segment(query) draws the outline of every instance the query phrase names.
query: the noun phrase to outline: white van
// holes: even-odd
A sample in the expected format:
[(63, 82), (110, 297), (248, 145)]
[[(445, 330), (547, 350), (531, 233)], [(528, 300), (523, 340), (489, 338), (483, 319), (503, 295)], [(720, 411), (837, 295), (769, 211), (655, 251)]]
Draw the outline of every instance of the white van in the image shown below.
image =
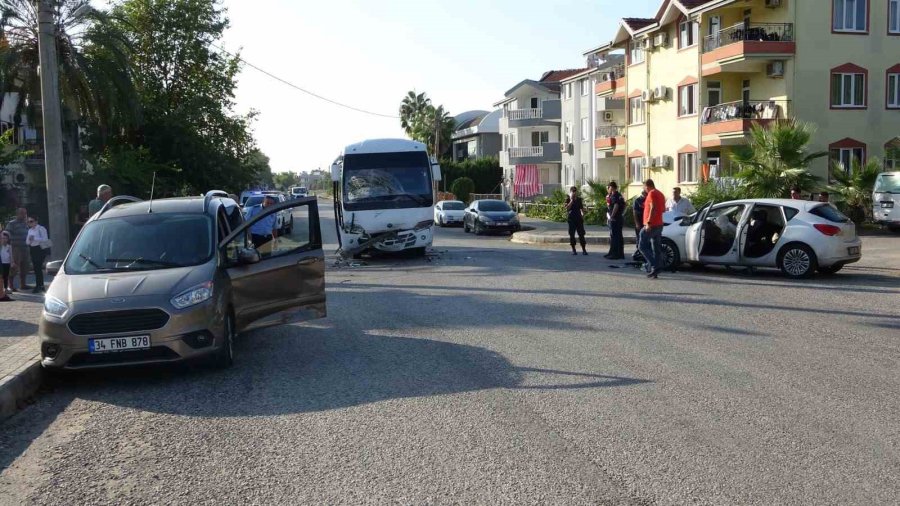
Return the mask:
[(894, 231), (900, 232), (900, 172), (886, 172), (878, 175), (874, 188), (873, 195), (873, 214), (875, 222), (885, 225)]

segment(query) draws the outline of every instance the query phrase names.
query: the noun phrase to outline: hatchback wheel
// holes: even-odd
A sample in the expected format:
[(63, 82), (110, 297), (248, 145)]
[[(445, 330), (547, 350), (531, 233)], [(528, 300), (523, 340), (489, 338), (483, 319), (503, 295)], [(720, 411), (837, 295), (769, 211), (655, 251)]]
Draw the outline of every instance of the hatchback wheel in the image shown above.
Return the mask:
[(678, 248), (674, 242), (668, 239), (663, 239), (661, 242), (662, 261), (660, 267), (661, 270), (668, 270), (675, 271), (681, 263), (680, 254)]
[(778, 266), (784, 274), (791, 278), (797, 279), (810, 277), (817, 269), (817, 260), (812, 250), (806, 245), (797, 243), (786, 246), (780, 253), (778, 259)]
[(233, 316), (229, 314), (226, 318), (225, 322), (224, 337), (224, 341), (221, 347), (216, 353), (213, 362), (214, 366), (218, 368), (224, 369), (233, 365), (234, 353), (234, 346), (235, 330)]

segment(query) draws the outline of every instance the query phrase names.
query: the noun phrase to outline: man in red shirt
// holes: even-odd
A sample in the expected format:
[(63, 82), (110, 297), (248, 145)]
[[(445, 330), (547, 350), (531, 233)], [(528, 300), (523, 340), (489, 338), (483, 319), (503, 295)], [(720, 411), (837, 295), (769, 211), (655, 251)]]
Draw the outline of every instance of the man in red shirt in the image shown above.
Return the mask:
[(645, 201), (643, 218), (644, 226), (640, 233), (639, 242), (639, 248), (647, 263), (645, 267), (648, 272), (647, 277), (657, 279), (662, 261), (661, 241), (663, 225), (663, 214), (665, 210), (666, 197), (656, 188), (653, 179), (647, 179), (644, 185), (647, 196)]

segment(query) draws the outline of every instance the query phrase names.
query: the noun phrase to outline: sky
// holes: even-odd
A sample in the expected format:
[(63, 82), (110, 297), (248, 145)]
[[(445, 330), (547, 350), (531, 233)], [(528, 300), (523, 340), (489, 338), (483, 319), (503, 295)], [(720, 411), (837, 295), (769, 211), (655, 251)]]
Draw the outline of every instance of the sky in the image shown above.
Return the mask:
[[(538, 79), (546, 70), (584, 67), (583, 52), (611, 40), (622, 17), (652, 17), (662, 0), (555, 0), (549, 3), (524, 0), (224, 0), (231, 24), (221, 44), (230, 52), (240, 51), (246, 61), (314, 93), (373, 112), (395, 116), (407, 91), (426, 92), (436, 105), (444, 105), (453, 115), (473, 109), (490, 110), (508, 89), (524, 79)], [(397, 118), (376, 117), (341, 108), (299, 92), (245, 65), (240, 76), (236, 111), (242, 114), (254, 109), (258, 114), (254, 129), (259, 148), (270, 157), (274, 172), (299, 172), (328, 167), (344, 146), (369, 138), (405, 137)]]

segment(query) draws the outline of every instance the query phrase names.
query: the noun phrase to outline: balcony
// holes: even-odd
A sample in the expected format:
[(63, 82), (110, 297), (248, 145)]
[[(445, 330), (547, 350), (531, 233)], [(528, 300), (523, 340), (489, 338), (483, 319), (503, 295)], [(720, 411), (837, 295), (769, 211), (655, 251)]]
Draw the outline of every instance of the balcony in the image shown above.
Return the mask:
[(704, 109), (701, 118), (702, 143), (704, 147), (712, 147), (728, 145), (739, 145), (746, 143), (746, 137), (754, 123), (765, 125), (774, 121), (788, 118), (790, 114), (791, 101), (783, 100), (764, 100), (762, 101), (741, 101), (725, 103)]
[[(712, 75), (721, 72), (744, 72), (760, 70), (760, 64), (764, 64), (766, 59), (782, 59), (794, 55), (796, 51), (793, 23), (740, 23), (706, 37), (703, 42), (702, 66), (704, 76)], [(752, 65), (741, 65), (749, 61)]]
[(503, 111), (503, 116), (508, 122), (510, 128), (516, 128), (549, 125), (561, 121), (561, 102), (558, 100), (548, 100), (543, 102), (541, 108), (513, 109), (508, 109)]
[(540, 146), (520, 147), (512, 147), (507, 149), (507, 154), (510, 164), (514, 165), (527, 164), (558, 163), (561, 161), (561, 150), (559, 142), (552, 142), (548, 143), (544, 143)]
[(624, 92), (625, 84), (625, 77), (626, 73), (624, 64), (612, 68), (609, 72), (601, 73), (599, 82), (595, 86), (595, 94), (602, 97), (616, 94), (618, 92)]
[(623, 125), (604, 125), (596, 128), (595, 133), (595, 149), (602, 150), (610, 150), (615, 151), (619, 147), (624, 148), (626, 127)]

